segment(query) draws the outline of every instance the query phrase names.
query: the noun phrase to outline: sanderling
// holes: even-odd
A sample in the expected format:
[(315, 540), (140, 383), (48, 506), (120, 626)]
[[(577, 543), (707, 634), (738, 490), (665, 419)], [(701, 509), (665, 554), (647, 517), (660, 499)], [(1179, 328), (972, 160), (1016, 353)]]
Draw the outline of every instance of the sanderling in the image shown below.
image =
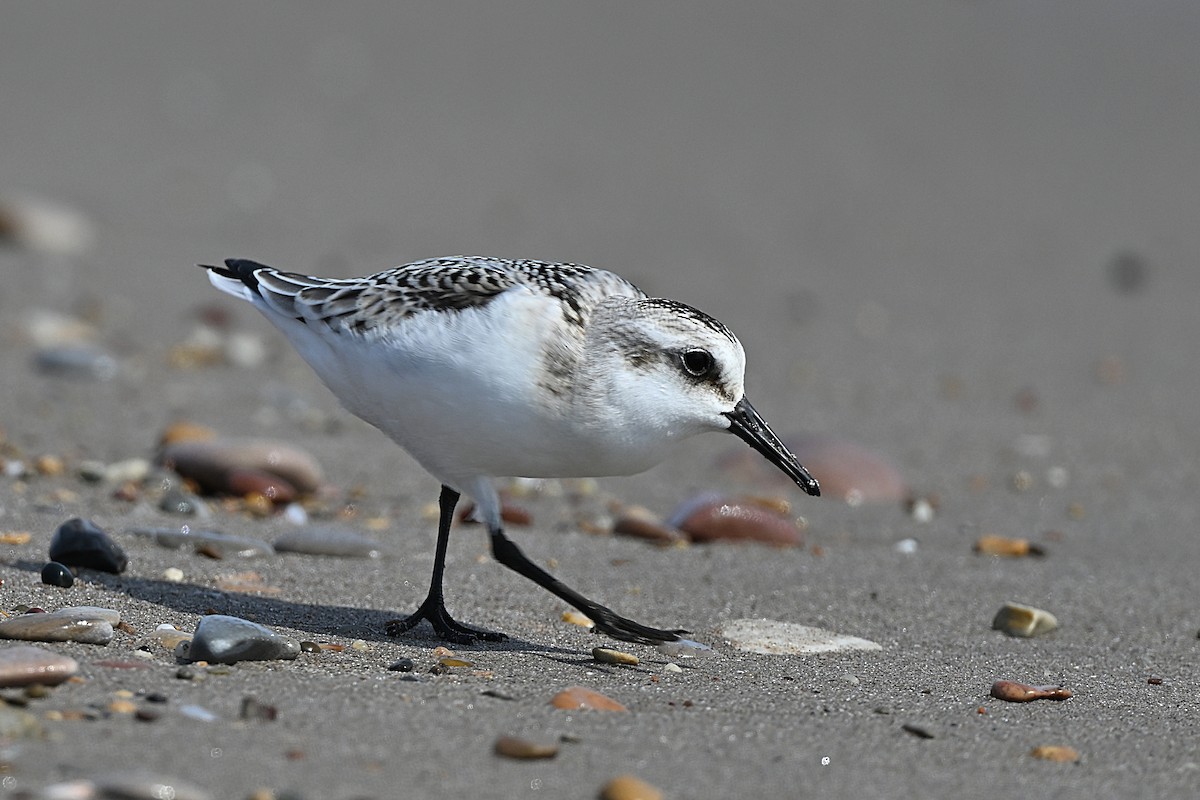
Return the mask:
[(612, 272), (572, 264), (462, 257), (424, 260), (359, 279), (330, 279), (285, 272), (247, 260), (227, 259), (224, 267), (206, 266), (213, 285), (256, 306), (290, 341), (347, 409), (387, 434), (441, 482), (439, 529), (432, 580), (427, 598), (415, 613), (387, 624), (388, 634), (399, 635), (426, 618), (442, 638), (458, 643), (502, 640), (504, 635), (455, 622), (444, 607), (442, 584), (446, 550), (455, 505), (463, 491), (474, 498), (497, 560), (579, 609), (593, 620), (595, 630), (621, 640), (649, 644), (677, 641), (681, 632), (645, 627), (585, 598), (531, 562), (504, 533), (494, 477), (567, 477), (635, 474), (665, 459), (670, 444), (706, 431), (728, 431), (743, 439), (814, 497), (820, 487), (743, 396), (744, 348), (724, 324), (703, 312), (673, 300), (652, 298)]

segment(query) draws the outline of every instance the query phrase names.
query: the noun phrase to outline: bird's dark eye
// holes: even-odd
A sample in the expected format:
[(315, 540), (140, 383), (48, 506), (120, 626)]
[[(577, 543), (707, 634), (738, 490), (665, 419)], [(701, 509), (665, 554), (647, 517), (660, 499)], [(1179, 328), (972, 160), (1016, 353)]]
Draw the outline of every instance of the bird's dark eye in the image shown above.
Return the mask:
[(702, 378), (709, 374), (714, 365), (713, 356), (707, 350), (697, 348), (684, 351), (681, 356), (682, 367), (690, 375), (697, 378)]

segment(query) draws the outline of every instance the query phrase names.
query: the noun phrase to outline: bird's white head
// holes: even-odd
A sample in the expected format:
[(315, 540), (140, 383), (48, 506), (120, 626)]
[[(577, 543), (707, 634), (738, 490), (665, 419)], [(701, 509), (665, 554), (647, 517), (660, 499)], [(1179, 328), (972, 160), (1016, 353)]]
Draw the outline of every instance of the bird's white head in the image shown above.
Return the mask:
[[(643, 437), (645, 449), (661, 451), (662, 446), (707, 431), (725, 431), (735, 434), (772, 462), (809, 494), (819, 495), (819, 485), (778, 438), (744, 396), (745, 351), (735, 335), (723, 323), (697, 309), (672, 300), (645, 298), (633, 300), (611, 300), (601, 304), (587, 332), (586, 367), (592, 383), (586, 401), (601, 404), (593, 410), (608, 420), (618, 420), (629, 437)], [(627, 442), (626, 446), (637, 448), (638, 442)], [(655, 462), (666, 454), (658, 452)]]

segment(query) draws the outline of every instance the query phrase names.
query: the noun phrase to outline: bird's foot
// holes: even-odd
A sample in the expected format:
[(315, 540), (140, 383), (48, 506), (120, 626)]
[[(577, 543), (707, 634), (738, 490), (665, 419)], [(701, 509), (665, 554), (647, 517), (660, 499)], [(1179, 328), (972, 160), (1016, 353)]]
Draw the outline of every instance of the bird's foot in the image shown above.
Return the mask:
[(593, 632), (604, 634), (618, 640), (647, 645), (655, 645), (679, 640), (682, 635), (690, 632), (686, 630), (680, 629), (669, 631), (642, 625), (632, 620), (622, 617), (609, 609), (602, 606), (597, 605), (584, 611), (594, 622)]
[(385, 631), (388, 636), (396, 637), (412, 629), (423, 619), (429, 622), (439, 637), (447, 642), (460, 645), (471, 644), (480, 641), (499, 642), (508, 638), (505, 634), (475, 627), (458, 622), (451, 617), (446, 609), (443, 601), (439, 598), (428, 597), (417, 611), (407, 617), (386, 622)]

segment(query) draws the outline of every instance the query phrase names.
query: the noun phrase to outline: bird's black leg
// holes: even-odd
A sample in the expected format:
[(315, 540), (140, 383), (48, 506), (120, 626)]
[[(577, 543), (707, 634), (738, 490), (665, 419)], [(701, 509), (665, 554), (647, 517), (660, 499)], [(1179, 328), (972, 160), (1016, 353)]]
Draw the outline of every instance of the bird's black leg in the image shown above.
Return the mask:
[(498, 528), (491, 531), (491, 537), (493, 553), (497, 561), (533, 581), (587, 615), (595, 623), (595, 630), (618, 640), (650, 645), (678, 640), (687, 630), (666, 631), (645, 626), (618, 615), (613, 611), (582, 596), (530, 561), (518, 547)]
[(446, 553), (454, 509), (460, 497), (460, 493), (443, 484), (439, 500), (440, 517), (433, 573), (430, 588), (426, 599), (414, 613), (405, 618), (389, 621), (384, 629), (389, 636), (397, 636), (411, 629), (422, 619), (428, 620), (438, 635), (446, 641), (457, 644), (469, 644), (478, 640), (491, 641), (501, 641), (507, 638), (505, 634), (467, 626), (451, 618), (444, 604), (442, 584)]

